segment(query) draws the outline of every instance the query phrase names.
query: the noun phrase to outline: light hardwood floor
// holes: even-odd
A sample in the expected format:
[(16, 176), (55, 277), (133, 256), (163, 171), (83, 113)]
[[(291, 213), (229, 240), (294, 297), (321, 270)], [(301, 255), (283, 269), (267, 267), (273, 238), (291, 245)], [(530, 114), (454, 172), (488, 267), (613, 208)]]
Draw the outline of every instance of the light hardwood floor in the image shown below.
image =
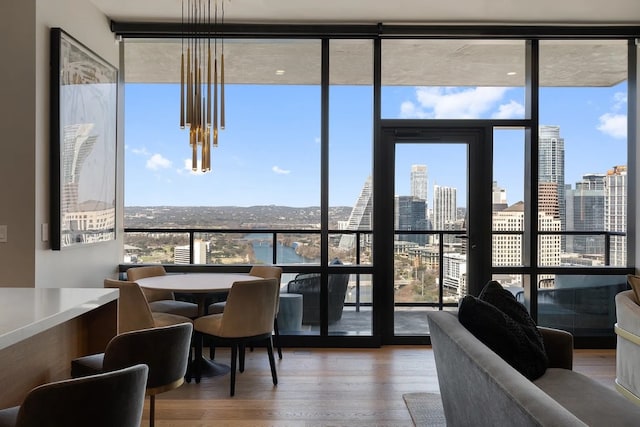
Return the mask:
[[(311, 427), (346, 426), (391, 427), (414, 426), (402, 398), (403, 393), (416, 392), (439, 392), (433, 353), (430, 346), (387, 346), (379, 349), (284, 349), (283, 360), (276, 359), (279, 381), (276, 388), (272, 384), (266, 352), (262, 347), (247, 353), (245, 372), (237, 375), (235, 397), (229, 397), (229, 375), (203, 379), (200, 384), (185, 384), (177, 390), (158, 395), (156, 403), (156, 426), (217, 427), (221, 426), (260, 427), (268, 426), (289, 427)], [(615, 350), (575, 350), (574, 370), (584, 373), (612, 388), (615, 375)], [(229, 362), (229, 352), (225, 349), (217, 349), (216, 360), (225, 363)], [(147, 399), (142, 426), (148, 425), (148, 403)]]

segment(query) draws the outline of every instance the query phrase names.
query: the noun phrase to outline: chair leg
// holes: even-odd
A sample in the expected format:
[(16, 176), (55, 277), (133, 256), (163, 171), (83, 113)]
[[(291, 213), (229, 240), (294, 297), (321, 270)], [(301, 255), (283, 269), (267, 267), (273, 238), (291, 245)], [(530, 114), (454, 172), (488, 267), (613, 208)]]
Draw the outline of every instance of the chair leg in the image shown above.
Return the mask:
[(245, 369), (245, 361), (246, 345), (242, 342), (239, 346), (239, 370), (242, 374), (243, 373)]
[(275, 360), (273, 352), (273, 346), (271, 337), (270, 336), (267, 340), (267, 347), (269, 360), (271, 371), (274, 386), (275, 384), (276, 386), (278, 382), (275, 364)]
[(280, 342), (280, 337), (277, 319), (275, 316), (274, 321), (274, 325), (275, 341), (275, 345), (277, 348), (278, 354), (280, 361), (282, 358), (282, 350)]
[(193, 338), (192, 336), (192, 341), (190, 344), (188, 357), (186, 373), (185, 374), (185, 382), (190, 383), (193, 377)]
[(155, 423), (155, 395), (151, 395), (150, 398), (150, 427), (154, 427)]
[(195, 352), (193, 360), (195, 376), (196, 383), (200, 383), (202, 374), (202, 361), (200, 360), (202, 356), (203, 338), (203, 334), (196, 332), (195, 337)]
[(231, 360), (230, 375), (231, 373), (230, 380), (230, 396), (234, 396), (235, 392), (236, 365), (236, 361), (238, 356), (238, 343), (231, 343)]

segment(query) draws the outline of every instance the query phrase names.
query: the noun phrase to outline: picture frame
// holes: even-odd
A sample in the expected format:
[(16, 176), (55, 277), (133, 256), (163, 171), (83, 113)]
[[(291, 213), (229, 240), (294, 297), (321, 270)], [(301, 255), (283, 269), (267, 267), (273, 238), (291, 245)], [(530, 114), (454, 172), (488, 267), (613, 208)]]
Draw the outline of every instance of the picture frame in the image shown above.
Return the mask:
[(116, 236), (116, 166), (118, 69), (112, 65), (60, 28), (50, 28), (51, 71), (50, 76), (50, 184), (50, 238), (52, 250), (60, 250), (65, 248), (114, 240)]

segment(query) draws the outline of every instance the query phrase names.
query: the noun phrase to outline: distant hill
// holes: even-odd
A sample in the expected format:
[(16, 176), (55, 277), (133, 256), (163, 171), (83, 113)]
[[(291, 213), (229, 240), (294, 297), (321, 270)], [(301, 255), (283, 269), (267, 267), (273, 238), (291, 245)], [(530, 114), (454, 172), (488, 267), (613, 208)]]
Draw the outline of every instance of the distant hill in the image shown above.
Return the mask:
[[(248, 207), (226, 206), (211, 207), (207, 206), (193, 206), (189, 207), (179, 206), (147, 206), (141, 207), (133, 206), (124, 208), (124, 226), (128, 228), (149, 228), (153, 227), (182, 228), (278, 228), (286, 229), (315, 228), (320, 228), (320, 207), (293, 207), (269, 205)], [(351, 212), (351, 207), (342, 206), (329, 208), (329, 229), (337, 229), (337, 221), (347, 221)]]

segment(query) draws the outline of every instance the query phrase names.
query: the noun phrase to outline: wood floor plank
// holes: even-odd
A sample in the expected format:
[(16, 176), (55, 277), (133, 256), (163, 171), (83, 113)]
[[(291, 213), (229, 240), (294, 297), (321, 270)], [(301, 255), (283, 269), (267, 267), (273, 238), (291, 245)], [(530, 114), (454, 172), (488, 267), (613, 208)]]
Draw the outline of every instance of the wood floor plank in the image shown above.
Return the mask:
[[(178, 389), (156, 396), (156, 427), (218, 427), (222, 426), (247, 427), (409, 427), (413, 424), (402, 398), (403, 393), (418, 392), (439, 392), (433, 350), (427, 346), (387, 346), (377, 349), (284, 349), (283, 360), (276, 359), (279, 384), (273, 386), (265, 349), (247, 352), (245, 372), (236, 376), (236, 396), (229, 397), (229, 375), (211, 378), (203, 378), (201, 384), (185, 384)], [(581, 372), (613, 388), (615, 376), (615, 350), (575, 350), (574, 370)], [(216, 361), (228, 364), (229, 352), (225, 349), (216, 349)], [(149, 408), (147, 399), (142, 425), (148, 425)]]

